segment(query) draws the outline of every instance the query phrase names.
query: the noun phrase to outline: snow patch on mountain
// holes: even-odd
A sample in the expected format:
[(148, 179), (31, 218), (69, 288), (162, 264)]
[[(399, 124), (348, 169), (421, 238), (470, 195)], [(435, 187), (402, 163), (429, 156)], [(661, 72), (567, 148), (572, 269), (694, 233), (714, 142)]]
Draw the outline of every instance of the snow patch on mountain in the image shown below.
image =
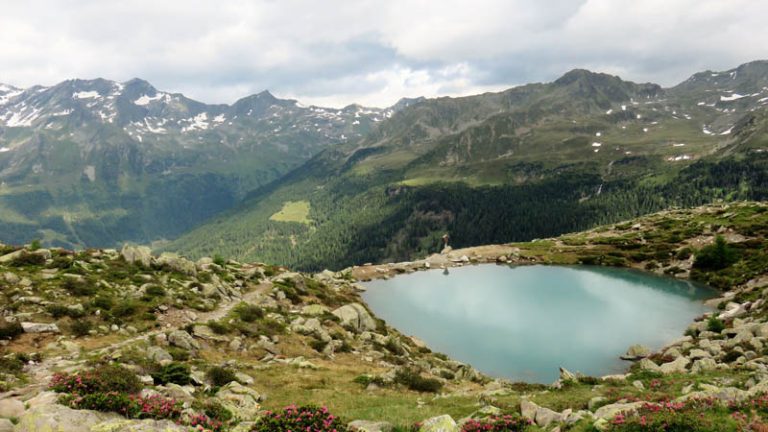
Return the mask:
[(188, 132), (196, 130), (207, 130), (211, 124), (208, 121), (208, 114), (204, 112), (197, 115), (191, 119), (185, 119), (186, 122), (192, 122), (189, 125), (182, 128), (182, 132)]
[(725, 96), (720, 95), (720, 101), (724, 102), (737, 100), (742, 98), (747, 97), (747, 95), (743, 95), (736, 93), (731, 94), (733, 95)]
[(102, 96), (96, 91), (83, 91), (79, 92), (73, 93), (72, 97), (75, 99), (88, 99), (99, 98)]
[(135, 104), (139, 106), (145, 106), (149, 104), (154, 101), (160, 101), (162, 100), (166, 102), (170, 102), (170, 95), (164, 93), (158, 92), (155, 96), (151, 96), (143, 95), (133, 102)]

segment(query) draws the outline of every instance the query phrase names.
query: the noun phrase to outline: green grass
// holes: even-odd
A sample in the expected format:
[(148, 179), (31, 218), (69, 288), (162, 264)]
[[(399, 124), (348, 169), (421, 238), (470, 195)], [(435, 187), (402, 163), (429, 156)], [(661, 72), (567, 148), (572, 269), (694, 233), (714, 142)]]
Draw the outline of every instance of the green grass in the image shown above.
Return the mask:
[(301, 201), (289, 201), (285, 202), (281, 210), (271, 216), (270, 215), (270, 220), (281, 222), (295, 222), (305, 224), (309, 224), (313, 221), (309, 218), (310, 204), (306, 199)]

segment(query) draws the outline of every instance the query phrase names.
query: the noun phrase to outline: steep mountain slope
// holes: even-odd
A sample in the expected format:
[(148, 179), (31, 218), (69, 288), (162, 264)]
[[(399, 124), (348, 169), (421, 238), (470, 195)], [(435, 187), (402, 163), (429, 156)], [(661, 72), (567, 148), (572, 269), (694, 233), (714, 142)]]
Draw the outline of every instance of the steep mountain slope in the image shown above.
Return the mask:
[(232, 206), (249, 191), (277, 178), (329, 146), (361, 137), (395, 110), (371, 109), (353, 105), (340, 110), (303, 106), (292, 100), (281, 100), (266, 92), (244, 98), (231, 105), (207, 105), (176, 94), (159, 91), (139, 78), (123, 83), (97, 79), (65, 81), (55, 86), (22, 89), (0, 84), (0, 220), (4, 225), (0, 241), (19, 242), (41, 237), (46, 243), (73, 246), (111, 246), (127, 240), (145, 242), (177, 236), (209, 217)]
[[(244, 259), (259, 259), (308, 269), (335, 268), (367, 261), (402, 260), (440, 248), (440, 236), (449, 231), (456, 246), (529, 239), (572, 231), (673, 206), (701, 204), (715, 199), (764, 198), (768, 189), (767, 165), (762, 124), (768, 102), (766, 62), (755, 62), (717, 75), (732, 81), (702, 79), (702, 73), (673, 88), (627, 82), (613, 76), (574, 69), (553, 83), (526, 85), (498, 93), (459, 98), (442, 98), (422, 101), (400, 111), (361, 140), (329, 148), (291, 174), (252, 195), (238, 210), (218, 217), (168, 246), (192, 255), (221, 253)], [(306, 213), (294, 219), (280, 217), (282, 207), (301, 202)], [(735, 92), (753, 90), (747, 98)]]

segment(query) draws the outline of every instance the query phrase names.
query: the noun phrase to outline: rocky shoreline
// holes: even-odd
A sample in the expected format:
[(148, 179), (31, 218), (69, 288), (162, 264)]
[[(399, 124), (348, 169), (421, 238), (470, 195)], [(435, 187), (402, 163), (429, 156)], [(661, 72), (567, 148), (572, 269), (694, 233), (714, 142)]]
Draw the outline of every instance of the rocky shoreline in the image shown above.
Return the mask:
[[(664, 212), (638, 221), (535, 242), (451, 250), (417, 261), (394, 264), (358, 266), (338, 272), (296, 273), (280, 267), (207, 258), (193, 262), (173, 254), (154, 256), (144, 247), (76, 252), (29, 247), (4, 249), (0, 257), (3, 334), (2, 348), (6, 364), (19, 361), (19, 369), (7, 369), (0, 378), (6, 391), (0, 394), (0, 432), (45, 430), (76, 431), (187, 430), (178, 425), (154, 419), (132, 419), (59, 405), (58, 396), (46, 388), (55, 372), (71, 373), (105, 362), (122, 365), (140, 376), (145, 396), (171, 397), (184, 405), (185, 415), (192, 416), (200, 403), (216, 402), (241, 419), (229, 429), (247, 432), (273, 398), (303, 398), (301, 382), (317, 375), (324, 388), (342, 389), (373, 401), (399, 394), (432, 395), (430, 405), (453, 399), (475, 400), (456, 421), (451, 415), (420, 416), (419, 429), (424, 432), (455, 431), (473, 419), (493, 417), (511, 410), (545, 429), (588, 427), (609, 431), (618, 416), (631, 416), (659, 397), (675, 403), (704, 399), (732, 405), (747, 402), (768, 392), (768, 270), (760, 262), (743, 260), (735, 283), (709, 303), (718, 310), (691, 324), (685, 335), (656, 354), (641, 346), (631, 346), (624, 357), (635, 362), (627, 374), (592, 378), (561, 369), (560, 380), (547, 387), (492, 379), (466, 365), (429, 350), (422, 342), (387, 326), (366, 308), (359, 295), (360, 281), (423, 270), (483, 263), (512, 264), (596, 264), (625, 266), (688, 279), (694, 274), (694, 255), (684, 251), (712, 243), (717, 235), (726, 236), (746, 254), (762, 257), (761, 235), (752, 225), (763, 226), (763, 210), (748, 214), (749, 228), (706, 221), (696, 232), (673, 243), (652, 239), (653, 229), (693, 218), (743, 219), (744, 208), (719, 206), (693, 212)], [(155, 377), (158, 370), (173, 363), (189, 369), (189, 384), (162, 383)], [(392, 430), (392, 420), (370, 419), (350, 421), (351, 430)], [(232, 371), (231, 380), (215, 388), (207, 374), (216, 367)], [(85, 332), (77, 333), (77, 322), (94, 322)], [(669, 252), (650, 255), (641, 251), (662, 248)], [(573, 404), (560, 399), (575, 394)], [(417, 408), (427, 403), (418, 395)], [(731, 273), (716, 273), (721, 279)]]

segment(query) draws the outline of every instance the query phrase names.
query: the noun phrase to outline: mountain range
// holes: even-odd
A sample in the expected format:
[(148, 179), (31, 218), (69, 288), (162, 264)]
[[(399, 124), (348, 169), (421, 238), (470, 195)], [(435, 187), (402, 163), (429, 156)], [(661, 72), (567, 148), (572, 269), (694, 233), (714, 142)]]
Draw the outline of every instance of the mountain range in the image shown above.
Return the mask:
[(374, 109), (353, 105), (340, 109), (304, 106), (293, 100), (278, 99), (267, 91), (241, 99), (231, 105), (206, 105), (181, 95), (159, 91), (145, 81), (134, 79), (123, 83), (97, 79), (66, 81), (52, 87), (39, 86), (23, 89), (0, 84), (0, 218), (5, 226), (2, 241), (19, 242), (36, 236), (48, 243), (63, 246), (111, 246), (125, 241), (146, 242), (176, 236), (238, 202), (247, 192), (279, 177), (328, 147), (362, 137), (408, 101), (387, 109)]
[(263, 92), (227, 105), (206, 105), (179, 95), (158, 91), (145, 81), (72, 80), (50, 87), (17, 88), (0, 84), (0, 219), (4, 226), (0, 241), (20, 243), (37, 237), (52, 245), (110, 247), (130, 240), (195, 256), (222, 254), (234, 258), (273, 262), (305, 269), (336, 268), (368, 261), (405, 260), (441, 247), (440, 237), (448, 231), (455, 246), (525, 240), (576, 230), (674, 206), (699, 204), (718, 199), (768, 198), (768, 61), (755, 61), (724, 72), (701, 71), (673, 88), (627, 82), (615, 76), (573, 69), (553, 82), (522, 85), (505, 91), (458, 98), (406, 99), (385, 110), (352, 105), (341, 109), (310, 107)]

